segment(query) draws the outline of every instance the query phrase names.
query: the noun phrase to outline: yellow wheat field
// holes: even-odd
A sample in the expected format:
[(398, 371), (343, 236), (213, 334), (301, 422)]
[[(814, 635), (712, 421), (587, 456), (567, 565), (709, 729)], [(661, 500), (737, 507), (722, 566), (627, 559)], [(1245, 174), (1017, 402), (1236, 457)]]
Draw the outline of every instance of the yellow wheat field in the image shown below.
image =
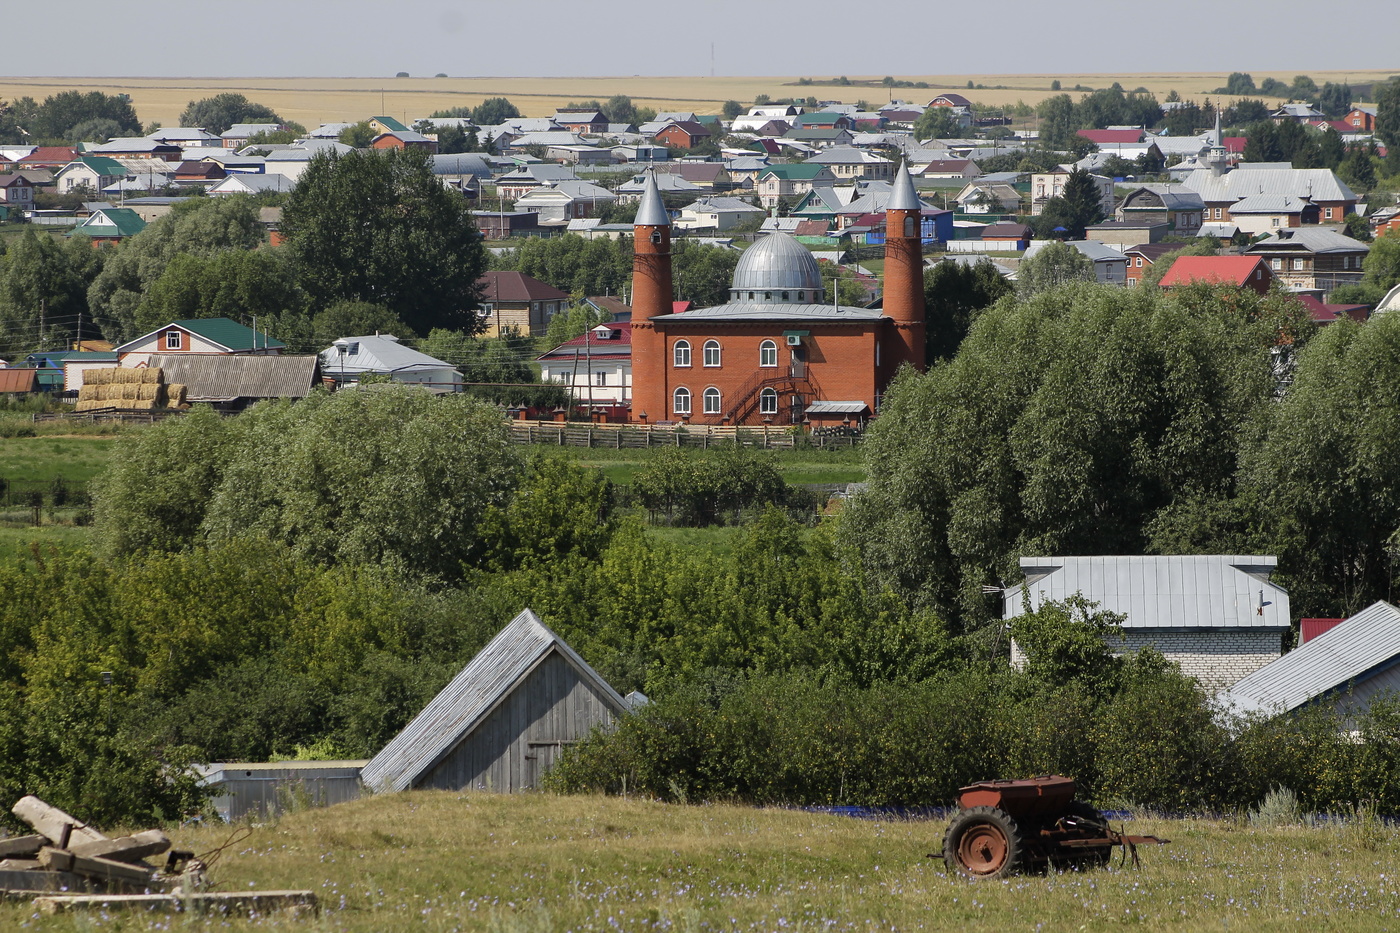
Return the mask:
[[(985, 105), (1002, 106), (1022, 101), (1032, 105), (1052, 94), (1051, 82), (1058, 79), (1066, 91), (1076, 86), (1107, 87), (1116, 81), (1128, 91), (1142, 86), (1162, 99), (1173, 89), (1186, 98), (1203, 99), (1225, 83), (1225, 73), (1157, 73), (1142, 74), (894, 76), (902, 80), (928, 82), (929, 88), (885, 88), (879, 84), (881, 76), (849, 76), (853, 86), (798, 85), (798, 77), (669, 77), (525, 78), (521, 77), (375, 78), (136, 78), (0, 77), (0, 101), (28, 95), (37, 99), (66, 90), (129, 93), (142, 121), (173, 125), (188, 102), (224, 92), (237, 92), (309, 127), (325, 122), (358, 120), (371, 115), (390, 115), (406, 121), (456, 106), (474, 106), (489, 97), (506, 96), (527, 116), (546, 116), (572, 101), (603, 100), (617, 94), (628, 94), (638, 106), (718, 114), (726, 99), (747, 103), (762, 93), (774, 98), (814, 96), (821, 100), (866, 101), (877, 106), (893, 97), (924, 103), (941, 91), (954, 91)], [(1251, 73), (1258, 84), (1267, 76), (1290, 82), (1294, 74), (1308, 73), (1319, 85), (1327, 81), (1366, 83), (1400, 71), (1390, 70), (1339, 72), (1295, 70)], [(807, 76), (819, 82), (836, 76), (814, 73)], [(968, 80), (984, 88), (967, 89)]]

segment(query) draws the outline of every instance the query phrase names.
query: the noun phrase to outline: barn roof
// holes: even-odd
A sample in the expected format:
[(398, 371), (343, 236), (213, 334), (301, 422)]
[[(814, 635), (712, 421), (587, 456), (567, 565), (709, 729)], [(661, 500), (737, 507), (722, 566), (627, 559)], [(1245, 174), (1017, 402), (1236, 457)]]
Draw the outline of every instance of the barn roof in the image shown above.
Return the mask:
[(1360, 682), (1393, 666), (1400, 658), (1400, 609), (1384, 601), (1379, 601), (1244, 678), (1219, 697), (1225, 704), (1243, 712), (1278, 712), (1292, 710), (1314, 698), (1345, 689), (1348, 684)]
[(427, 773), (478, 726), (553, 651), (557, 651), (618, 715), (627, 712), (627, 703), (580, 656), (526, 608), (498, 633), (417, 716), (366, 765), (361, 775), (364, 784), (374, 790), (405, 790)]
[(319, 360), (318, 356), (238, 355), (178, 353), (152, 355), (148, 366), (162, 369), (167, 384), (185, 384), (189, 401), (228, 401), (241, 398), (266, 399), (306, 397), (320, 381)]

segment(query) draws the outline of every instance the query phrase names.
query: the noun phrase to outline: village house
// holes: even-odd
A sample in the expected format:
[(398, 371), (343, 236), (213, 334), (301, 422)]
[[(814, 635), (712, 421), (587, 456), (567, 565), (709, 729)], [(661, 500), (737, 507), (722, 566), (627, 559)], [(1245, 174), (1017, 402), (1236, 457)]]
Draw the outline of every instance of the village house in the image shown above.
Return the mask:
[(755, 217), (764, 217), (765, 210), (739, 198), (719, 196), (705, 196), (682, 208), (674, 223), (676, 229), (713, 231), (720, 233), (731, 229)]
[(1168, 236), (1195, 237), (1204, 219), (1205, 204), (1198, 192), (1179, 185), (1148, 184), (1140, 186), (1125, 196), (1115, 211), (1116, 219), (1121, 222), (1138, 221), (1166, 224)]
[(75, 160), (62, 168), (55, 175), (55, 187), (58, 193), (65, 194), (84, 188), (95, 193), (127, 177), (130, 172), (129, 166), (118, 160), (101, 156), (86, 156)]
[(656, 190), (649, 190), (640, 204), (635, 223), (632, 303), (633, 421), (643, 423), (754, 424), (811, 422), (857, 424), (877, 412), (886, 386), (903, 363), (923, 369), (925, 330), (920, 215), (925, 206), (917, 198), (908, 171), (903, 167), (884, 206), (888, 228), (882, 309), (847, 307), (828, 301), (820, 269), (812, 252), (785, 233), (771, 233), (743, 252), (734, 274), (728, 303), (672, 313), (671, 224)]
[[(1099, 283), (1125, 285), (1127, 281), (1127, 256), (1119, 250), (1094, 240), (1079, 240), (1077, 241), (1066, 241), (1066, 245), (1074, 248), (1093, 262), (1096, 278)], [(1030, 242), (1023, 257), (1028, 259), (1036, 255), (1053, 241), (1041, 241)]]
[(1377, 109), (1374, 105), (1365, 105), (1357, 104), (1343, 118), (1344, 122), (1354, 130), (1366, 133), (1374, 132)]
[(890, 180), (894, 173), (894, 165), (892, 161), (869, 151), (847, 146), (837, 146), (826, 149), (806, 161), (811, 164), (825, 165), (841, 181), (850, 181), (855, 179), (878, 180)]
[(516, 209), (537, 212), (542, 225), (565, 225), (570, 219), (593, 217), (616, 200), (616, 196), (605, 188), (585, 181), (560, 181), (547, 186), (535, 188), (516, 200)]
[(13, 210), (26, 210), (33, 207), (34, 197), (34, 186), (24, 175), (15, 173), (0, 175), (0, 204)]
[(396, 383), (423, 387), (437, 394), (462, 392), (463, 377), (461, 372), (448, 363), (403, 345), (396, 336), (389, 334), (341, 337), (319, 354), (321, 372), (338, 386), (356, 385), (367, 375), (384, 376)]
[(843, 128), (814, 128), (794, 127), (783, 135), (782, 139), (794, 143), (805, 144), (815, 150), (827, 149), (838, 146), (849, 146), (853, 142), (854, 137), (850, 130)]
[(835, 186), (837, 179), (831, 168), (818, 162), (770, 165), (759, 173), (756, 189), (763, 206), (771, 208), (779, 205), (783, 199), (795, 200), (816, 186)]
[(965, 213), (985, 214), (996, 213), (1018, 213), (1021, 205), (1021, 194), (1012, 184), (1003, 183), (973, 182), (964, 186), (953, 199), (959, 211)]
[(915, 166), (910, 172), (916, 177), (933, 180), (966, 180), (977, 178), (981, 173), (980, 168), (970, 159), (934, 159)]
[(405, 129), (381, 133), (370, 141), (370, 148), (378, 150), (391, 149), (412, 149), (421, 150), (435, 154), (439, 150), (437, 141), (413, 130)]
[(279, 174), (233, 173), (207, 187), (207, 194), (211, 196), (225, 196), (239, 194), (255, 195), (265, 192), (290, 192), (295, 186), (295, 180)]
[(710, 129), (697, 122), (691, 121), (671, 122), (653, 135), (654, 140), (671, 148), (688, 150), (709, 141), (713, 135)]
[(482, 336), (497, 337), (508, 331), (530, 336), (542, 336), (554, 315), (565, 309), (570, 299), (568, 294), (532, 277), (516, 271), (488, 271), (478, 281), (481, 297), (480, 313), (486, 324)]
[(609, 124), (607, 117), (601, 112), (597, 110), (568, 110), (555, 112), (551, 120), (560, 127), (575, 133), (597, 135), (607, 131)]
[[(1062, 602), (1077, 595), (1097, 604), (1098, 609), (1123, 615), (1122, 637), (1110, 646), (1126, 654), (1151, 646), (1212, 692), (1226, 688), (1280, 658), (1283, 637), (1290, 631), (1289, 594), (1270, 579), (1278, 563), (1273, 556), (1173, 555), (1165, 556), (1020, 557), (1020, 566), (1024, 579), (1003, 590), (1003, 618), (1009, 621), (1027, 612), (1039, 611), (1048, 601)], [(1012, 666), (1023, 667), (1027, 658), (1019, 645), (1012, 641)]]
[(1360, 283), (1362, 275), (1362, 264), (1370, 249), (1367, 245), (1344, 235), (1325, 228), (1282, 229), (1246, 248), (1244, 255), (1264, 259), (1276, 278), (1284, 285), (1294, 289), (1329, 291), (1341, 285)]
[(221, 134), (220, 138), (222, 147), (235, 150), (244, 148), (252, 137), (285, 131), (286, 127), (282, 124), (268, 123), (261, 123), (251, 124), (243, 123), (233, 125)]
[(175, 321), (116, 347), (115, 352), (122, 367), (139, 367), (148, 365), (152, 356), (158, 354), (232, 354), (275, 355), (285, 348), (284, 344), (270, 338), (265, 334), (227, 318), (221, 317)]
[(614, 321), (597, 325), (582, 336), (571, 339), (536, 358), (541, 365), (540, 380), (565, 384), (576, 404), (625, 408), (631, 403), (632, 381), (631, 348), (631, 321)]
[[(1031, 174), (1031, 216), (1039, 216), (1043, 211), (1046, 202), (1052, 198), (1063, 197), (1064, 187), (1071, 173), (1068, 169), (1061, 167), (1058, 171), (1035, 173)], [(1091, 173), (1090, 178), (1099, 192), (1101, 209), (1105, 215), (1111, 215), (1115, 208), (1114, 184), (1113, 179)]]
[(578, 176), (571, 166), (533, 163), (515, 169), (496, 178), (495, 185), (498, 196), (511, 199), (519, 199), (537, 188), (546, 187), (559, 181), (579, 181)]
[(1182, 245), (1171, 243), (1145, 243), (1131, 246), (1123, 250), (1128, 262), (1125, 274), (1127, 287), (1138, 287), (1141, 283), (1144, 273), (1153, 268), (1156, 262), (1163, 256), (1180, 250)]
[(116, 243), (139, 233), (146, 228), (146, 223), (134, 209), (125, 207), (109, 207), (95, 211), (71, 231), (69, 236), (84, 236), (90, 238), (94, 246)]
[(708, 161), (676, 161), (651, 166), (650, 170), (659, 177), (664, 174), (678, 174), (690, 182), (700, 187), (717, 191), (727, 190), (733, 186), (733, 179), (724, 163)]
[(1250, 289), (1261, 295), (1266, 295), (1275, 279), (1268, 265), (1261, 257), (1246, 256), (1178, 256), (1158, 282), (1163, 289), (1192, 284), (1226, 285)]
[[(678, 199), (690, 200), (709, 190), (693, 183), (680, 174), (654, 172), (655, 182), (664, 199), (676, 204)], [(619, 185), (614, 192), (619, 204), (630, 204), (639, 202), (647, 186), (647, 179), (652, 173), (646, 172), (635, 176)]]

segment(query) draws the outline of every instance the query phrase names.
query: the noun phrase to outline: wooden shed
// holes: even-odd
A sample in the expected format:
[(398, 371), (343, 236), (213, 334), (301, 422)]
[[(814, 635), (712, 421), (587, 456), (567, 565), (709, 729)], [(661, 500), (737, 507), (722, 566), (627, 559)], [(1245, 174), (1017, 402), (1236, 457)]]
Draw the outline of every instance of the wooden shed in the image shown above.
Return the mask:
[(564, 748), (586, 737), (595, 726), (611, 724), (629, 708), (623, 698), (528, 608), (512, 620), (362, 771), (363, 784), (375, 792), (417, 788), (468, 789), (510, 792), (534, 788)]

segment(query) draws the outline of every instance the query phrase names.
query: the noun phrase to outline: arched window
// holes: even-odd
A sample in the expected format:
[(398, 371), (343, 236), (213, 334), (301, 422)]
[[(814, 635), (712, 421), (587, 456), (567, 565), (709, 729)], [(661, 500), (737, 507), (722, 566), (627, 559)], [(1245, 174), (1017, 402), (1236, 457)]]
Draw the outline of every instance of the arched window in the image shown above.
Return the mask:
[(691, 392), (686, 388), (682, 387), (676, 389), (673, 394), (673, 413), (676, 415), (689, 415), (691, 412)]
[(772, 387), (762, 389), (760, 394), (759, 407), (760, 414), (765, 415), (776, 415), (778, 408), (778, 394)]
[(805, 291), (798, 291), (798, 301), (805, 301)]
[(691, 348), (689, 342), (685, 340), (679, 340), (674, 344), (673, 351), (673, 361), (675, 367), (691, 367)]
[(752, 290), (748, 294), (748, 299), (751, 301), (755, 300), (755, 294)]
[(776, 367), (778, 364), (778, 349), (776, 343), (770, 340), (764, 340), (760, 346), (760, 367)]
[(721, 348), (719, 342), (715, 340), (708, 340), (703, 346), (703, 365), (707, 367), (719, 367), (721, 364)]
[(704, 414), (711, 415), (721, 413), (721, 393), (716, 387), (708, 387), (703, 394), (703, 404)]
[(916, 218), (912, 216), (906, 216), (904, 219), (904, 237), (913, 237), (918, 235), (917, 224)]
[(782, 298), (785, 302), (790, 299), (790, 293), (787, 291), (782, 291)]

